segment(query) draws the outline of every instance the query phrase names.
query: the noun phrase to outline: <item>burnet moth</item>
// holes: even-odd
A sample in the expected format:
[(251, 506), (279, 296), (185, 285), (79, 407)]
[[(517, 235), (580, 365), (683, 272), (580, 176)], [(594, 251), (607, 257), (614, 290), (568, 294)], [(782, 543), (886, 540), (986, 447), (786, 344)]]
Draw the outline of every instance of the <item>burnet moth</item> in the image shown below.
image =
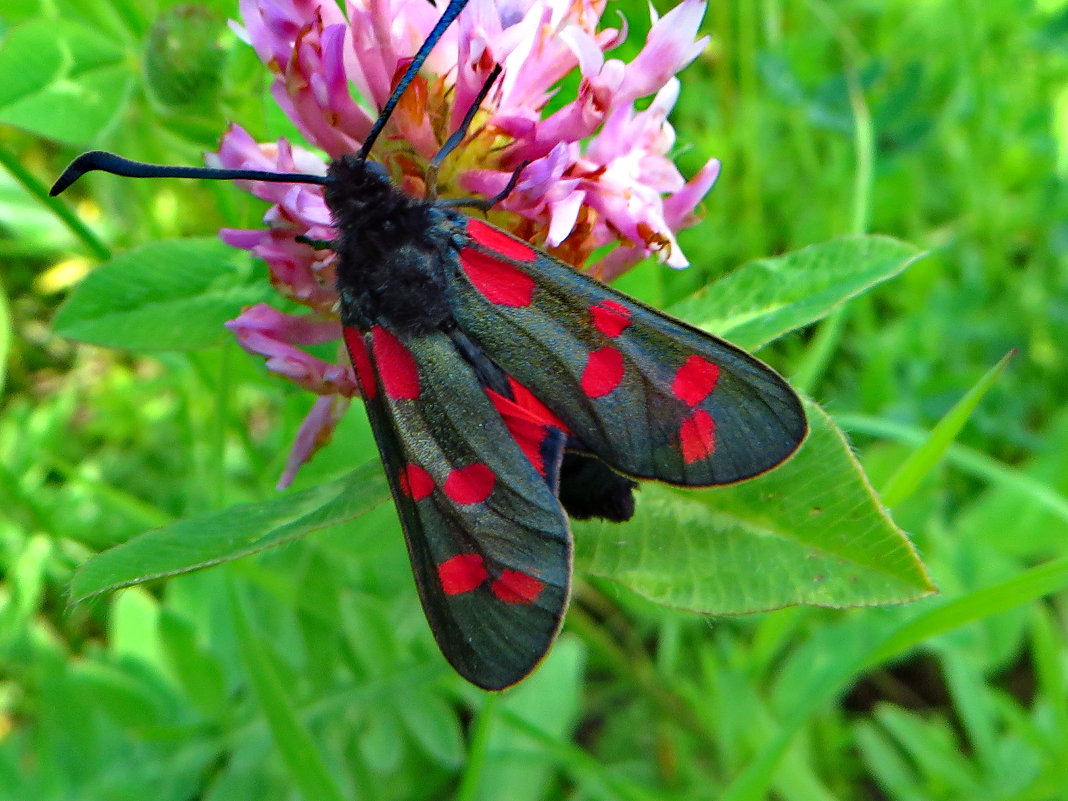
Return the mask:
[(462, 207), (485, 211), (512, 191), (522, 166), (501, 194), (491, 199), (436, 199), (434, 176), (443, 158), (460, 143), (501, 68), (496, 67), (461, 124), (429, 165), (426, 198), (409, 197), (390, 181), (383, 166), (369, 160), (371, 148), (434, 44), (468, 2), (452, 0), (398, 83), (358, 152), (332, 162), (326, 176), (243, 170), (161, 166), (130, 161), (100, 150), (81, 155), (69, 166), (50, 191), (54, 196), (91, 169), (131, 177), (189, 177), (321, 184), (337, 235), (327, 246), (338, 253), (337, 285), (344, 337), (403, 528), (422, 604), (436, 640), (447, 659), (465, 679), (486, 690), (502, 690), (529, 675), (557, 637), (568, 601), (572, 568), (570, 517), (626, 521), (633, 515), (636, 480), (652, 479), (689, 488), (723, 485), (754, 477), (787, 460), (806, 436), (806, 422), (800, 399), (771, 368), (739, 349), (619, 292), (489, 223), (461, 212)]

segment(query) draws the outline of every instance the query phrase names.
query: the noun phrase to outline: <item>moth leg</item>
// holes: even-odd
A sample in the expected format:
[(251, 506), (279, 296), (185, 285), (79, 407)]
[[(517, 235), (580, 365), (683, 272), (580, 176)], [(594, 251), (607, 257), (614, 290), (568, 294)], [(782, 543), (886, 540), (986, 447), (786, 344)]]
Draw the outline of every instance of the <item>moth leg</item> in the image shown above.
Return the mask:
[(465, 138), (476, 114), (502, 70), (501, 65), (497, 64), (489, 75), (473, 101), (460, 125), (452, 134), (428, 165), (425, 173), (426, 195), (427, 202), (434, 202), (437, 197), (437, 180), (440, 166), (444, 160)]
[(295, 237), (295, 241), (299, 243), (308, 245), (317, 250), (336, 250), (336, 242), (333, 240), (327, 240), (313, 239), (305, 235), (299, 235)]
[(474, 208), (486, 212), (509, 195), (514, 189), (522, 172), (531, 162), (525, 160), (513, 172), (507, 184), (498, 194), (489, 199), (471, 198), (462, 198), (444, 199), (436, 202), (441, 206)]

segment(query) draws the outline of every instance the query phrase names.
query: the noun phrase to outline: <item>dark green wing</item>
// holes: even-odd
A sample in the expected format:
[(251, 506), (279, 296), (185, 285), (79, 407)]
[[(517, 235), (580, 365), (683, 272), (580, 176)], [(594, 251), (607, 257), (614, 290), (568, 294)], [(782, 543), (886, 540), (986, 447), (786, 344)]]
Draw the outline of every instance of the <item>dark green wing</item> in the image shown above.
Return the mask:
[(348, 327), (345, 335), (403, 528), (423, 606), (441, 651), (460, 674), (483, 689), (499, 690), (524, 678), (544, 656), (558, 632), (569, 599), (572, 547), (567, 519), (554, 493), (565, 437), (542, 435), (538, 442), (541, 473), (506, 424), (481, 379), (444, 334), (401, 336), (377, 325), (364, 334)]
[(624, 474), (689, 486), (727, 484), (749, 478), (776, 466), (796, 450), (808, 430), (798, 395), (770, 367), (732, 345), (636, 301), (483, 222), (467, 218), (464, 224), (466, 235), (450, 285), (450, 300), (458, 323), (502, 369), (526, 386), (567, 425), (576, 443)]

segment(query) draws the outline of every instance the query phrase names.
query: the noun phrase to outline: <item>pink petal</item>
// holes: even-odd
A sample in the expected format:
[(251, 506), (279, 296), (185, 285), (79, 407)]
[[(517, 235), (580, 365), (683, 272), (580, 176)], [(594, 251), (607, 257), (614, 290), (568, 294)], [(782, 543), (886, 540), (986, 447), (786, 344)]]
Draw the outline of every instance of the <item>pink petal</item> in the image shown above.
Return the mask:
[(697, 220), (693, 215), (693, 211), (713, 186), (718, 177), (721, 166), (719, 160), (714, 158), (709, 160), (695, 176), (681, 189), (664, 200), (664, 215), (667, 222), (673, 229), (677, 230), (694, 224)]
[(626, 102), (655, 92), (698, 56), (708, 44), (709, 36), (693, 41), (705, 11), (704, 0), (685, 0), (654, 23), (651, 29), (644, 48), (628, 66), (626, 79), (620, 89), (620, 102)]
[(586, 195), (584, 191), (575, 191), (570, 193), (562, 200), (550, 203), (551, 219), (546, 241), (551, 246), (558, 246), (571, 233)]
[(329, 442), (337, 425), (350, 403), (349, 398), (334, 395), (317, 396), (299, 429), (290, 452), (285, 469), (275, 487), (279, 490), (286, 489), (292, 482), (298, 469), (312, 457), (318, 450)]
[(250, 352), (266, 356), (268, 369), (286, 377), (303, 387), (317, 394), (341, 394), (352, 397), (358, 392), (351, 366), (328, 363), (298, 348), (295, 344), (315, 344), (325, 336), (324, 328), (333, 325), (334, 337), (340, 339), (340, 324), (336, 320), (326, 323), (301, 316), (284, 314), (264, 304), (257, 304), (225, 324), (236, 336), (240, 345)]

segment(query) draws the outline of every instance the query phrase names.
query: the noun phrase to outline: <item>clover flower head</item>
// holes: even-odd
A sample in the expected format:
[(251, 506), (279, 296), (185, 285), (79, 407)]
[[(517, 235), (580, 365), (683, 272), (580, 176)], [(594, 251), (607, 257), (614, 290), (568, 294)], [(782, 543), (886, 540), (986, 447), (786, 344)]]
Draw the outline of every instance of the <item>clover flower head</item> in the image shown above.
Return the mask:
[[(679, 95), (677, 73), (696, 58), (708, 42), (696, 34), (705, 9), (705, 0), (686, 0), (653, 23), (643, 48), (629, 63), (605, 55), (627, 38), (626, 28), (598, 28), (607, 0), (472, 0), (441, 39), (403, 97), (372, 153), (405, 192), (423, 195), (425, 167), (470, 108), (493, 68), (500, 64), (503, 72), (482, 105), (466, 141), (449, 156), (437, 177), (440, 196), (497, 195), (520, 165), (527, 163), (514, 190), (489, 215), (495, 224), (608, 281), (654, 252), (672, 268), (688, 265), (674, 232), (695, 222), (694, 210), (716, 179), (719, 163), (712, 159), (687, 183), (668, 156), (675, 137), (667, 118)], [(358, 149), (392, 90), (441, 13), (425, 0), (348, 0), (344, 11), (332, 0), (240, 0), (241, 23), (233, 26), (273, 74), (272, 95), (309, 143), (334, 159)], [(288, 484), (297, 469), (330, 435), (346, 399), (358, 391), (342, 350), (336, 365), (309, 355), (302, 347), (340, 339), (333, 254), (296, 240), (332, 240), (332, 220), (319, 186), (247, 182), (248, 191), (271, 203), (262, 229), (221, 231), (223, 240), (266, 261), (273, 285), (285, 296), (310, 309), (306, 315), (285, 314), (263, 304), (249, 308), (228, 325), (245, 348), (266, 357), (269, 368), (321, 396), (302, 428), (281, 483)], [(209, 162), (213, 166), (322, 174), (327, 166), (313, 151), (285, 141), (258, 143), (238, 125), (231, 125)], [(577, 68), (581, 77), (576, 98), (548, 113), (560, 80)], [(640, 112), (634, 102), (652, 96), (652, 101)], [(609, 252), (588, 265), (595, 251)]]

